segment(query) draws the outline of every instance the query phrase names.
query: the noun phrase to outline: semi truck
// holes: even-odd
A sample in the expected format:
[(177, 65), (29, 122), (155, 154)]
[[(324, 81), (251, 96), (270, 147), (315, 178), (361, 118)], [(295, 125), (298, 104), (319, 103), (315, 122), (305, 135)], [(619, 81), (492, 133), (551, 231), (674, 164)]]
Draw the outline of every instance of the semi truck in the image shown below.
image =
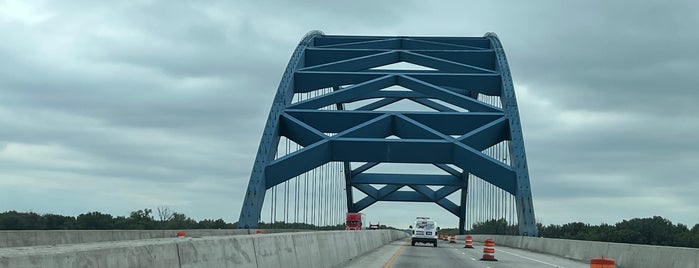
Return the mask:
[(366, 218), (364, 214), (362, 213), (347, 213), (346, 216), (346, 230), (362, 230), (365, 226)]

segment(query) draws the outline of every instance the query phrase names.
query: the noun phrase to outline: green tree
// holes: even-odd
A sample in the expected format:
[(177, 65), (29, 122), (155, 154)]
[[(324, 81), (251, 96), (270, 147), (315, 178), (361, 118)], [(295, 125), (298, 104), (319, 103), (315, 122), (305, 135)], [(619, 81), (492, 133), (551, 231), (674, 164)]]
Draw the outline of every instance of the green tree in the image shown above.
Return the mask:
[[(494, 219), (479, 223), (474, 224), (471, 229), (468, 233), (479, 234), (499, 234), (503, 235), (508, 234), (512, 234), (517, 232), (516, 226), (509, 225), (505, 219), (501, 218), (496, 220)], [(447, 234), (451, 234), (451, 232), (444, 232)]]
[(103, 214), (99, 212), (88, 212), (90, 213), (80, 214), (76, 219), (76, 227), (79, 229), (91, 230), (98, 229), (113, 229), (113, 216), (109, 214)]
[(198, 228), (197, 223), (196, 221), (192, 219), (181, 213), (173, 212), (175, 213), (172, 213), (169, 220), (164, 222), (165, 224), (165, 229), (194, 229)]
[(130, 226), (135, 227), (132, 229), (139, 229), (143, 230), (156, 229), (157, 225), (152, 215), (151, 216), (152, 210), (147, 208), (146, 209), (140, 210), (135, 211), (131, 212), (130, 216), (128, 219), (130, 222)]
[(49, 230), (63, 230), (74, 229), (76, 224), (76, 219), (73, 217), (54, 214), (43, 214), (44, 229)]
[(208, 220), (203, 220), (198, 223), (196, 227), (203, 229), (224, 229), (228, 227), (224, 220), (222, 219), (214, 220), (210, 220), (206, 219)]

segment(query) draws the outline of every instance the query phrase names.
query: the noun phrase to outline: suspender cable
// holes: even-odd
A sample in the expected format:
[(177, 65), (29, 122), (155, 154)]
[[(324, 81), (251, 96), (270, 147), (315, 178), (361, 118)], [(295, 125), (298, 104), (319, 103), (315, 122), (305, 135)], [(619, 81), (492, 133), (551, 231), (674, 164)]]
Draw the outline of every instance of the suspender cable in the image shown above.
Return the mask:
[(466, 183), (466, 227), (465, 225), (466, 230), (471, 230), (471, 197), (473, 197), (473, 189), (471, 185), (471, 174), (466, 175), (467, 180)]
[[(502, 218), (500, 214), (500, 188), (496, 187), (494, 193), (494, 212), (495, 218), (496, 220), (500, 220)], [(501, 161), (499, 159), (499, 144), (497, 144), (494, 149), (494, 157), (497, 161)]]
[(329, 215), (333, 212), (328, 209), (330, 204), (329, 200), (330, 196), (330, 191), (328, 190), (328, 186), (330, 186), (330, 182), (329, 177), (330, 179), (328, 168), (331, 167), (327, 164), (325, 164), (323, 168), (326, 172), (323, 172), (323, 179), (325, 182), (323, 185), (323, 192), (325, 192), (325, 198), (323, 198), (323, 202), (325, 207), (325, 212), (323, 212), (324, 219), (323, 220), (323, 225), (327, 225), (328, 219), (331, 216)]
[(331, 187), (332, 185), (332, 173), (331, 175), (332, 168), (331, 170), (332, 166), (329, 162), (326, 168), (326, 188), (328, 192), (327, 195), (326, 203), (327, 209), (328, 212), (326, 216), (328, 226), (331, 221), (333, 215), (332, 204), (331, 200), (333, 192)]
[(309, 201), (308, 188), (309, 184), (308, 183), (309, 172), (307, 172), (303, 174), (304, 176), (304, 194), (303, 198), (304, 208), (303, 222), (306, 223), (308, 223), (308, 199)]
[(477, 199), (477, 223), (476, 221), (477, 224), (481, 222), (482, 220), (482, 197), (483, 199), (482, 190), (482, 182), (479, 177), (476, 182), (477, 182), (477, 192), (478, 190)]
[(483, 180), (479, 177), (478, 184), (479, 182), (479, 223), (484, 221), (485, 217), (485, 211), (484, 207), (485, 193), (484, 184)]
[[(277, 204), (278, 206), (277, 199), (277, 189), (276, 184), (273, 188), (273, 198), (272, 202), (273, 212), (272, 216), (271, 223), (273, 223), (276, 221), (277, 211)], [(278, 158), (278, 148), (277, 151), (275, 153), (275, 159)]]
[(322, 218), (323, 214), (322, 207), (323, 190), (322, 192), (323, 181), (322, 174), (323, 176), (322, 170), (322, 166), (320, 166), (319, 168), (318, 166), (317, 189), (318, 193), (317, 194), (317, 214), (317, 224), (315, 224), (319, 227), (322, 226)]
[[(307, 224), (308, 222), (308, 202), (309, 198), (308, 191), (308, 179), (309, 173), (308, 171), (303, 174), (304, 178), (304, 193), (303, 197), (304, 209), (303, 208), (304, 213), (303, 218), (303, 222)], [(301, 101), (308, 99), (308, 94), (306, 93), (301, 95), (300, 94)]]
[[(288, 211), (289, 205), (289, 184), (287, 179), (284, 183), (284, 210), (283, 208), (284, 214), (283, 212), (284, 218), (284, 222), (287, 223), (288, 221), (288, 215), (289, 209)], [(285, 155), (288, 155), (290, 150), (290, 142), (288, 138), (285, 138), (285, 143), (286, 150)]]
[(320, 216), (321, 212), (320, 207), (320, 200), (322, 192), (320, 190), (321, 184), (322, 184), (320, 168), (316, 168), (316, 174), (315, 179), (314, 179), (316, 183), (314, 191), (317, 198), (313, 201), (316, 203), (315, 219), (314, 223), (316, 226), (320, 226)]
[[(294, 194), (295, 192), (294, 203), (294, 208), (295, 206), (294, 215), (294, 223), (298, 223), (299, 221), (299, 194), (300, 190), (299, 186), (300, 186), (301, 175), (300, 175), (295, 178), (295, 189)], [(301, 147), (298, 143), (296, 147), (297, 152)]]
[(473, 176), (470, 174), (468, 175), (469, 179), (469, 187), (468, 185), (469, 196), (468, 201), (469, 217), (468, 222), (469, 220), (469, 228), (471, 228), (471, 230), (473, 226), (474, 210), (474, 192), (475, 194), (474, 187), (474, 181)]
[(335, 190), (337, 194), (337, 197), (335, 201), (336, 213), (336, 217), (335, 223), (338, 224), (341, 222), (341, 217), (342, 213), (341, 204), (343, 193), (341, 186), (340, 188), (341, 182), (340, 180), (341, 178), (340, 174), (344, 174), (342, 172), (342, 167), (340, 162), (336, 162), (337, 171), (335, 175)]
[(477, 206), (477, 223), (480, 223), (482, 220), (482, 197), (483, 199), (482, 190), (482, 183), (479, 177), (477, 180), (477, 189), (478, 193)]
[(495, 213), (495, 187), (491, 184), (489, 184), (490, 202), (489, 207), (490, 205), (490, 215), (489, 220), (492, 220), (496, 218)]
[(336, 216), (335, 223), (338, 224), (340, 223), (341, 215), (342, 210), (340, 206), (342, 198), (342, 190), (340, 187), (341, 182), (340, 179), (340, 174), (342, 174), (342, 167), (340, 163), (341, 162), (336, 162), (335, 184), (336, 197), (335, 204), (336, 212)]
[[(299, 194), (299, 184), (301, 176), (300, 175), (295, 177), (294, 182), (294, 223), (298, 223), (299, 203), (298, 204), (299, 198), (298, 200)], [(300, 150), (300, 145), (296, 142), (296, 151)], [(300, 98), (298, 94), (297, 97), (297, 102), (298, 102)]]
[(311, 184), (312, 182), (311, 193), (311, 223), (315, 225), (315, 197), (316, 193), (315, 189), (316, 181), (316, 174), (315, 176), (316, 171), (314, 168), (312, 171)]
[(473, 217), (471, 214), (471, 205), (472, 203), (471, 198), (473, 198), (473, 186), (470, 185), (473, 181), (471, 178), (471, 174), (469, 174), (465, 176), (469, 179), (466, 182), (466, 190), (468, 195), (466, 197), (466, 230), (471, 230), (471, 217)]
[(326, 190), (327, 183), (326, 174), (327, 176), (326, 165), (323, 165), (319, 168), (321, 168), (321, 178), (320, 176), (321, 182), (321, 192), (320, 207), (321, 215), (320, 213), (321, 220), (320, 222), (322, 226), (325, 226), (325, 222), (327, 217), (327, 205), (326, 201), (327, 195), (327, 188)]
[(329, 202), (331, 210), (331, 216), (329, 220), (330, 225), (334, 225), (335, 221), (336, 221), (337, 215), (336, 201), (337, 195), (335, 187), (336, 181), (335, 183), (336, 177), (335, 178), (336, 171), (336, 167), (334, 162), (331, 162), (329, 170), (330, 186), (330, 191), (331, 197)]
[(325, 172), (323, 173), (324, 187), (325, 197), (323, 200), (324, 205), (325, 209), (324, 213), (324, 224), (325, 226), (330, 215), (331, 215), (329, 209), (329, 204), (328, 199), (330, 195), (330, 191), (329, 193), (328, 188), (330, 182), (329, 177), (329, 173), (328, 168), (329, 170), (329, 166), (327, 163), (324, 167)]
[(330, 194), (329, 205), (331, 209), (331, 212), (329, 220), (330, 225), (334, 225), (337, 216), (336, 209), (336, 202), (335, 181), (335, 170), (335, 163), (331, 161), (329, 168), (330, 190)]
[(341, 186), (342, 184), (342, 180), (341, 182), (342, 177), (341, 174), (343, 174), (343, 168), (341, 162), (337, 162), (337, 165), (338, 171), (336, 175), (336, 191), (338, 191), (338, 197), (336, 201), (337, 215), (338, 217), (336, 221), (339, 225), (341, 223), (342, 215), (342, 207), (341, 207), (344, 194), (344, 192)]

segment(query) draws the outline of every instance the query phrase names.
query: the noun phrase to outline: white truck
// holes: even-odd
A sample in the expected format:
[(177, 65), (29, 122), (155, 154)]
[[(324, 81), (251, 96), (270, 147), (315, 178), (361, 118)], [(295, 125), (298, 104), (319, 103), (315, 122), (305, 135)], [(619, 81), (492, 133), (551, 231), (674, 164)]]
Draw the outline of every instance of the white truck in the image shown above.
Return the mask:
[(414, 224), (410, 226), (411, 234), (411, 244), (413, 247), (417, 243), (424, 243), (433, 244), (434, 247), (437, 247), (437, 233), (439, 229), (436, 221), (432, 220), (428, 217), (417, 217)]

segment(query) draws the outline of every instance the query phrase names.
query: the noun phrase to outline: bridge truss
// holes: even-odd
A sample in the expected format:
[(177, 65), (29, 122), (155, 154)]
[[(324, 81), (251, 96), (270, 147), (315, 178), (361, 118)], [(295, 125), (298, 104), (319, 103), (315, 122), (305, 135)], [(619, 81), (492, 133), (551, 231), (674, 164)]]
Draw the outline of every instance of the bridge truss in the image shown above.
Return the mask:
[[(415, 202), (432, 202), (459, 218), (459, 227), (461, 234), (474, 224), (490, 220), (504, 219), (522, 235), (537, 236), (526, 157), (514, 89), (505, 54), (497, 36), (491, 32), (482, 37), (398, 37), (376, 36), (333, 36), (314, 31), (306, 35), (295, 50), (282, 78), (268, 117), (253, 168), (239, 220), (239, 228), (256, 228), (261, 220), (264, 206), (270, 210), (270, 221), (303, 222), (318, 225), (342, 224), (344, 212), (358, 212), (380, 201)], [(408, 168), (381, 173), (371, 171), (389, 163), (432, 166), (438, 173), (427, 174)]]

